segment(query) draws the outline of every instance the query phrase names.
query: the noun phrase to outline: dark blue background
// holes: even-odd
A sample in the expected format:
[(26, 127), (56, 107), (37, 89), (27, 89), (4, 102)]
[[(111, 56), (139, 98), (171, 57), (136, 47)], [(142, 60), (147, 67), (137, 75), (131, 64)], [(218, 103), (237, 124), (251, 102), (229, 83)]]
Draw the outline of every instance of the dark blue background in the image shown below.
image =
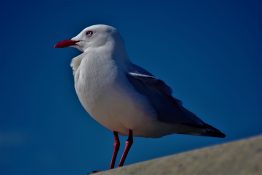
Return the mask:
[[(128, 52), (131, 59), (164, 80), (173, 88), (175, 96), (183, 101), (185, 106), (194, 112), (204, 120), (220, 129), (227, 134), (227, 139), (222, 139), (180, 135), (172, 135), (159, 139), (153, 139), (135, 138), (135, 143), (127, 160), (127, 164), (206, 146), (230, 141), (262, 133), (262, 110), (262, 83), (261, 79), (262, 71), (262, 7), (260, 1), (237, 1), (219, 0), (215, 1), (203, 0), (196, 1), (192, 0), (167, 2), (161, 1), (134, 1), (130, 2), (116, 1), (77, 1), (70, 0), (50, 1), (12, 1), (2, 0), (0, 8), (1, 31), (0, 46), (0, 104), (0, 175), (23, 174), (84, 174), (93, 170), (107, 168), (111, 157), (113, 141), (112, 134), (90, 118), (81, 106), (74, 91), (72, 72), (69, 66), (71, 58), (79, 53), (73, 49), (67, 49), (63, 50), (53, 49), (53, 44), (62, 39), (71, 38), (87, 26), (99, 23), (109, 24), (118, 28), (126, 42)], [(121, 138), (123, 147), (125, 138)]]

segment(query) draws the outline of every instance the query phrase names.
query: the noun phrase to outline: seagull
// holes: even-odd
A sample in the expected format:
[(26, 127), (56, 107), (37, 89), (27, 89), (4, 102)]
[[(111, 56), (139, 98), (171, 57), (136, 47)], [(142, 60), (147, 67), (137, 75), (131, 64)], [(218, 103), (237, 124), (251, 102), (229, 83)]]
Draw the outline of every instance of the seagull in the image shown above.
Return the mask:
[(72, 47), (77, 49), (83, 53), (72, 59), (71, 63), (74, 79), (74, 86), (78, 97), (82, 105), (92, 118), (112, 132), (114, 137), (114, 148), (112, 158), (110, 164), (110, 169), (114, 168), (116, 159), (120, 145), (118, 134), (128, 136), (124, 150), (118, 166), (123, 166), (128, 153), (133, 143), (133, 136), (152, 138), (156, 138), (174, 133), (225, 138), (225, 134), (214, 127), (206, 123), (184, 107), (181, 101), (172, 96), (172, 90), (165, 82), (159, 79), (145, 69), (131, 62), (126, 51), (123, 39), (117, 29), (111, 26), (102, 24), (96, 24), (83, 29), (76, 37), (58, 42), (54, 47), (57, 48)]

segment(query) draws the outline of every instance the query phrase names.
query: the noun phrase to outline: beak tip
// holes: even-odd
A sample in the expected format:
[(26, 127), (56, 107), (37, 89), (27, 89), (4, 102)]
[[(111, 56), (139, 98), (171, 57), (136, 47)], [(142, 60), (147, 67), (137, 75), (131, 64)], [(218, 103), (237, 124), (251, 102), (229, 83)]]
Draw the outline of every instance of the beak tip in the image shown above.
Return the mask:
[(57, 48), (63, 48), (75, 45), (78, 41), (79, 42), (80, 41), (68, 40), (64, 40), (62, 41), (61, 41), (57, 43), (52, 47)]
[(54, 48), (62, 48), (67, 46), (64, 46), (60, 43), (62, 42), (60, 42), (56, 43), (53, 47)]

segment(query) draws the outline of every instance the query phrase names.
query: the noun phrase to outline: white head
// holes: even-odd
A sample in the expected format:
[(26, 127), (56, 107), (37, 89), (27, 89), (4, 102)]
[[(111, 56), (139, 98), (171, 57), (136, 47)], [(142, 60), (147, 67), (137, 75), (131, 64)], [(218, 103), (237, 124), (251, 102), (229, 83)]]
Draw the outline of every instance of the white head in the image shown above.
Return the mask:
[(96, 25), (93, 25), (84, 29), (76, 36), (71, 39), (58, 42), (54, 47), (56, 48), (73, 47), (74, 47), (83, 52), (84, 52), (88, 49), (94, 47), (96, 48), (108, 44), (119, 45), (123, 45), (123, 41), (121, 37), (116, 28), (115, 28), (111, 26), (100, 24)]

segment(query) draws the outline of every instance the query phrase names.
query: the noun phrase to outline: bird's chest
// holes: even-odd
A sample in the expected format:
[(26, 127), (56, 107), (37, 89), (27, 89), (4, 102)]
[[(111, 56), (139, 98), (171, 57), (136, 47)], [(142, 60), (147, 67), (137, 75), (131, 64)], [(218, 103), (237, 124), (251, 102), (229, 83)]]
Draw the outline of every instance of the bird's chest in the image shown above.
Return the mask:
[(118, 72), (117, 68), (112, 60), (103, 60), (103, 58), (98, 58), (94, 59), (88, 59), (82, 60), (81, 64), (75, 74), (75, 88), (80, 101), (86, 110), (92, 115), (103, 115), (104, 111), (107, 109), (109, 104), (113, 102), (111, 97), (116, 90), (117, 84)]
[(149, 116), (154, 116), (154, 112), (148, 104), (146, 99), (134, 90), (130, 85), (126, 77), (125, 72), (116, 65), (113, 60), (102, 60), (98, 59), (94, 60), (83, 59), (74, 74), (75, 80), (75, 88), (79, 99), (82, 105), (89, 114), (97, 121), (104, 126), (111, 130), (117, 131), (123, 134), (127, 134), (129, 128), (134, 129), (135, 133), (139, 131), (137, 128), (144, 128), (139, 126), (143, 125), (148, 120)]

